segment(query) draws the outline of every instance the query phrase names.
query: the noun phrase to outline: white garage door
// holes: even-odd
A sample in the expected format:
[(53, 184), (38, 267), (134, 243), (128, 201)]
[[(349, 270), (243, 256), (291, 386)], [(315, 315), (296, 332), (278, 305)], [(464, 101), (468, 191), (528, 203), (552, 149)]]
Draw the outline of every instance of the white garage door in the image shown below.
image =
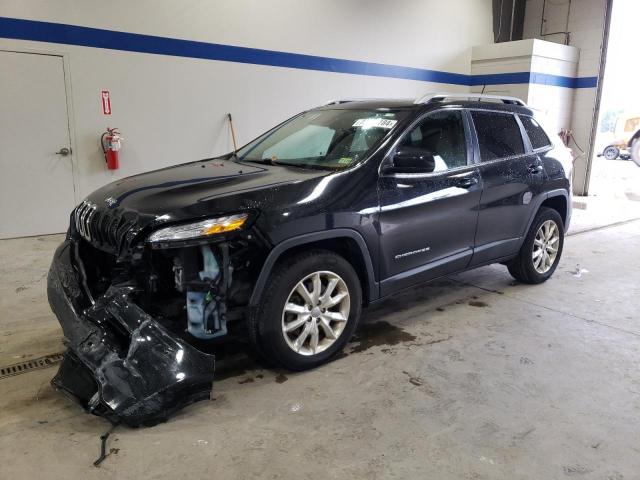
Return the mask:
[(65, 88), (63, 59), (59, 56), (0, 51), (0, 239), (63, 232), (67, 229), (70, 211), (75, 207), (72, 162)]

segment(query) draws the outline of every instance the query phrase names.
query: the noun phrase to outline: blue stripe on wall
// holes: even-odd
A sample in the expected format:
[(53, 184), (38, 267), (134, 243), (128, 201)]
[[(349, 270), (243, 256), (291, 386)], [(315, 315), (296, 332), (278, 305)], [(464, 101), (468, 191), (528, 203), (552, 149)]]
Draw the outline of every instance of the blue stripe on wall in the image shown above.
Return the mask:
[(0, 17), (0, 37), (14, 39), (45, 42), (126, 51), (252, 64), (320, 71), (411, 80), (465, 86), (534, 83), (572, 88), (587, 88), (596, 87), (597, 77), (574, 78), (531, 72), (524, 72), (483, 75), (470, 75), (393, 65), (300, 54), (178, 39), (122, 32), (64, 24)]
[(470, 75), (470, 85), (473, 86), (487, 85), (508, 84), (520, 84), (529, 83), (530, 79), (530, 72), (517, 72), (513, 73), (492, 74), (478, 75)]

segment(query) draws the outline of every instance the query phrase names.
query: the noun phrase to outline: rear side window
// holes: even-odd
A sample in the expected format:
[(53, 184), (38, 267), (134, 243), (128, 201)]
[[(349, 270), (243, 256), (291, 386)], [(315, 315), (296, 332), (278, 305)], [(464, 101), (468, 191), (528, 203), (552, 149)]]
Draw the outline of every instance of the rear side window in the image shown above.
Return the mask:
[(531, 143), (533, 150), (546, 147), (552, 145), (548, 137), (543, 129), (534, 118), (526, 116), (521, 115), (520, 118), (526, 131)]
[(523, 154), (524, 152), (524, 146), (519, 126), (513, 114), (505, 114), (493, 112), (473, 111), (471, 113), (474, 122), (479, 144), (481, 157), (481, 161), (488, 161)]

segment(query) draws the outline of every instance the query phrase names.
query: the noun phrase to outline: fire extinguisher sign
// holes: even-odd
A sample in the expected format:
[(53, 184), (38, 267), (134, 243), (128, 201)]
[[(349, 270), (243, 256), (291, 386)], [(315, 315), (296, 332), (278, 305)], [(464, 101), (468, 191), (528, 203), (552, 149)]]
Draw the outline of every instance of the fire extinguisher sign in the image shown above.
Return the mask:
[(111, 115), (111, 107), (110, 92), (105, 90), (104, 89), (101, 93), (102, 103), (103, 114), (106, 115)]

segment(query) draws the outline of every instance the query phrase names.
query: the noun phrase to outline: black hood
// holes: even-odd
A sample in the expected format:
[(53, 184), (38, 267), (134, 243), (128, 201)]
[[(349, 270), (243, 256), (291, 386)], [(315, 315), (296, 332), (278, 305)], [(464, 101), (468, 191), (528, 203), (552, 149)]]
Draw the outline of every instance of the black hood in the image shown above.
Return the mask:
[[(133, 176), (116, 181), (93, 192), (86, 200), (100, 208), (121, 209), (135, 212), (141, 216), (177, 220), (211, 214), (226, 213), (218, 200), (223, 197), (240, 193), (245, 193), (256, 199), (255, 193), (286, 184), (295, 183), (327, 175), (330, 171), (311, 170), (292, 167), (243, 163), (228, 160), (212, 159), (184, 164)], [(261, 206), (254, 203), (254, 207)]]
[(296, 197), (293, 191), (309, 191), (321, 178), (333, 173), (327, 170), (314, 170), (288, 166), (238, 162), (225, 159), (208, 159), (158, 170), (118, 180), (95, 191), (74, 211), (74, 226), (79, 233), (97, 247), (109, 252), (122, 254), (141, 236), (162, 225), (245, 211), (257, 212), (282, 206), (285, 197)]

